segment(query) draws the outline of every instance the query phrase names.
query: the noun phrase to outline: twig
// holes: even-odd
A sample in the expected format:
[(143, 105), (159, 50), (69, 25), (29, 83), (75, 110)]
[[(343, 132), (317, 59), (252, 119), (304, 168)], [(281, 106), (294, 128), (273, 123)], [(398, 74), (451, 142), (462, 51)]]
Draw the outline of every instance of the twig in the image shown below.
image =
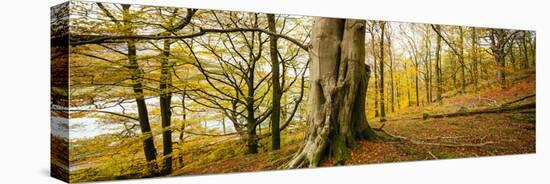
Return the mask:
[(469, 136), (438, 136), (438, 137), (422, 138), (420, 139), (423, 140), (432, 140), (447, 139), (458, 139), (467, 137)]
[(428, 151), (428, 154), (431, 156), (433, 156), (431, 157), (435, 159), (438, 160), (438, 156), (437, 158), (431, 151)]

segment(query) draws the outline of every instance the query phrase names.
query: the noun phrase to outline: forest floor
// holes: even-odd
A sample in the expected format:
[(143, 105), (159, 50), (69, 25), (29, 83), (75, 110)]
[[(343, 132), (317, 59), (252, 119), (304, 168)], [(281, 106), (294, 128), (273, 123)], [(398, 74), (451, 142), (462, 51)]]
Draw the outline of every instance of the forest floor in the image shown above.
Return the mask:
[[(527, 109), (498, 113), (489, 113), (452, 117), (422, 119), (424, 114), (435, 114), (450, 113), (500, 107), (504, 103), (526, 96), (535, 94), (535, 68), (524, 70), (511, 75), (506, 90), (494, 85), (486, 85), (477, 92), (469, 92), (465, 94), (444, 98), (442, 103), (431, 103), (425, 106), (404, 108), (395, 113), (389, 112), (383, 129), (393, 135), (405, 137), (413, 141), (359, 141), (356, 149), (351, 150), (351, 160), (346, 161), (346, 165), (441, 159), (535, 153), (536, 149), (536, 113), (535, 109)], [(260, 153), (252, 155), (243, 154), (245, 145), (235, 138), (213, 138), (223, 142), (223, 146), (205, 146), (199, 143), (186, 145), (189, 154), (184, 155), (186, 166), (175, 171), (173, 175), (188, 175), (270, 170), (278, 168), (288, 160), (299, 148), (302, 143), (303, 133), (297, 130), (285, 130), (282, 136), (282, 150), (269, 151), (269, 139), (260, 140), (261, 148)], [(375, 128), (383, 125), (378, 118), (370, 118), (369, 123)], [(514, 104), (534, 103), (536, 98), (531, 97)], [(320, 166), (330, 166), (334, 165), (332, 160), (324, 160)], [(209, 153), (207, 158), (203, 158), (205, 153)]]

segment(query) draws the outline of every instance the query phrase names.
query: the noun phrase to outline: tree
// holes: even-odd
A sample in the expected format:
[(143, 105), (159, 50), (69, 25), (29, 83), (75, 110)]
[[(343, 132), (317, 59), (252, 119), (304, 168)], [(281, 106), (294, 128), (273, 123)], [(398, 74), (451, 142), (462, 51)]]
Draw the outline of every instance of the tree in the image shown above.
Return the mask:
[(497, 70), (496, 75), (499, 82), (501, 88), (506, 88), (506, 64), (505, 57), (509, 51), (507, 42), (519, 31), (514, 31), (514, 32), (502, 29), (491, 29), (489, 32), (490, 49), (496, 64), (497, 64)]
[[(461, 86), (460, 90), (461, 94), (464, 94), (466, 90), (466, 86), (465, 71), (466, 65), (464, 55), (464, 33), (463, 29), (459, 25), (458, 29), (459, 33), (458, 46), (447, 39), (443, 34), (439, 26), (437, 29), (432, 23), (431, 27), (437, 34), (447, 45), (458, 59), (459, 63), (461, 67)], [(454, 74), (456, 71), (453, 63), (453, 80), (456, 81), (456, 74)], [(454, 82), (455, 87), (456, 86), (456, 82)]]
[(164, 40), (164, 44), (162, 53), (161, 64), (161, 71), (159, 88), (161, 93), (159, 99), (161, 115), (161, 124), (163, 129), (162, 133), (163, 137), (163, 146), (164, 164), (161, 172), (165, 175), (171, 173), (172, 169), (172, 141), (171, 118), (171, 101), (172, 97), (171, 88), (169, 87), (172, 83), (171, 71), (171, 64), (169, 63), (170, 49), (170, 40)]
[(376, 23), (375, 21), (370, 21), (366, 24), (368, 24), (368, 30), (370, 34), (371, 38), (370, 40), (371, 50), (373, 60), (373, 64), (374, 68), (373, 67), (374, 79), (375, 92), (374, 105), (375, 117), (379, 117), (379, 109), (378, 107), (379, 103), (378, 94), (379, 92), (378, 87), (378, 83), (379, 77), (378, 79), (377, 64), (377, 58), (376, 43), (375, 39), (376, 33), (375, 29)]
[(387, 39), (388, 53), (389, 58), (389, 62), (390, 82), (390, 95), (391, 107), (391, 111), (392, 113), (395, 112), (395, 94), (394, 87), (395, 83), (394, 76), (394, 59), (392, 46), (391, 37), (391, 30), (388, 30), (386, 35)]
[(431, 92), (432, 85), (431, 84), (432, 76), (431, 67), (432, 69), (431, 62), (431, 42), (430, 31), (429, 27), (426, 27), (424, 41), (425, 41), (424, 46), (425, 46), (424, 65), (425, 70), (424, 73), (424, 78), (426, 94), (426, 101), (427, 103), (431, 103), (432, 99)]
[(478, 89), (479, 77), (479, 57), (478, 40), (477, 29), (474, 27), (472, 27), (471, 30), (471, 54), (472, 70), (473, 76), (472, 74), (474, 91), (477, 91)]
[(406, 37), (405, 44), (406, 45), (408, 46), (409, 56), (413, 63), (414, 67), (415, 90), (416, 102), (416, 106), (418, 107), (420, 102), (419, 95), (419, 67), (420, 63), (419, 54), (419, 50), (415, 41), (416, 41), (415, 32), (414, 28), (411, 28), (412, 33), (407, 33), (407, 32), (403, 30), (407, 28), (402, 28), (402, 34)]
[(466, 66), (464, 54), (464, 32), (462, 27), (460, 26), (458, 27), (459, 31), (458, 52), (459, 61), (461, 66), (461, 81), (462, 79), (461, 86), (461, 94), (465, 94), (466, 88), (466, 76), (465, 78), (466, 73), (465, 71)]
[[(272, 106), (271, 123), (272, 129), (271, 127), (272, 136), (271, 134), (272, 140), (272, 150), (276, 150), (280, 149), (280, 129), (279, 124), (280, 120), (281, 106), (280, 104), (281, 100), (281, 94), (279, 78), (280, 78), (279, 71), (279, 66), (277, 46), (277, 36), (273, 35), (270, 35), (270, 55), (272, 70)], [(270, 32), (276, 32), (276, 25), (275, 16), (272, 14), (267, 14), (268, 24), (268, 28)]]
[[(161, 171), (162, 175), (167, 175), (172, 172), (172, 162), (173, 158), (172, 153), (173, 149), (172, 140), (172, 133), (171, 120), (172, 114), (171, 110), (172, 92), (172, 83), (173, 63), (170, 62), (170, 50), (173, 42), (166, 38), (163, 42), (163, 46), (161, 52), (161, 72), (159, 82), (159, 101), (161, 116), (161, 121), (163, 140), (163, 146), (164, 164)], [(197, 10), (192, 9), (188, 9), (187, 14), (182, 21), (175, 25), (170, 25), (170, 23), (174, 22), (177, 14), (173, 13), (168, 21), (168, 25), (163, 26), (167, 31), (161, 34), (168, 35), (184, 28), (191, 22), (191, 18)], [(159, 15), (163, 12), (159, 10)]]
[[(135, 41), (130, 39), (126, 42), (128, 50), (127, 57), (128, 55), (128, 64), (132, 74), (133, 87), (132, 87), (135, 94), (135, 99), (137, 106), (140, 126), (142, 134), (146, 137), (143, 139), (144, 151), (146, 160), (148, 163), (149, 169), (154, 175), (158, 175), (158, 167), (156, 163), (156, 149), (154, 145), (153, 137), (149, 121), (147, 106), (144, 99), (143, 90), (143, 72), (140, 68), (136, 58), (136, 54), (137, 56)], [(124, 27), (126, 27), (129, 35), (132, 34), (131, 24), (129, 23), (131, 18), (130, 5), (122, 5), (123, 9), (123, 17)], [(99, 2), (98, 5), (102, 5)]]
[[(194, 89), (195, 93), (190, 99), (195, 102), (211, 109), (221, 110), (233, 124), (237, 132), (246, 143), (248, 154), (258, 153), (258, 140), (263, 137), (271, 136), (271, 133), (259, 136), (256, 131), (259, 125), (268, 119), (274, 111), (268, 98), (273, 85), (273, 70), (266, 70), (266, 66), (272, 64), (269, 59), (264, 58), (265, 44), (269, 41), (267, 35), (276, 34), (271, 32), (251, 31), (245, 28), (232, 28), (228, 26), (238, 27), (243, 24), (251, 26), (255, 30), (264, 30), (265, 22), (260, 20), (258, 14), (252, 14), (246, 19), (240, 19), (238, 14), (219, 14), (211, 12), (217, 26), (221, 27), (220, 32), (225, 36), (221, 37), (216, 35), (212, 40), (208, 35), (200, 39), (193, 39), (196, 41), (194, 45), (186, 41), (183, 42), (190, 51), (194, 61), (193, 64), (204, 78), (203, 87), (199, 89)], [(299, 42), (290, 41), (294, 46), (283, 52), (278, 50), (277, 55), (283, 71), (290, 67), (295, 74), (290, 81), (281, 80), (281, 95), (289, 92), (291, 87), (302, 77), (302, 85), (299, 94), (293, 102), (294, 106), (289, 116), (280, 127), (281, 132), (289, 125), (298, 109), (303, 97), (305, 70), (299, 71), (296, 65), (291, 65), (290, 61), (297, 57), (305, 47)], [(289, 37), (277, 36), (288, 41)], [(223, 30), (241, 30), (236, 32), (230, 31), (226, 32)], [(224, 22), (231, 22), (229, 26)]]
[(310, 90), (308, 106), (308, 126), (305, 138), (305, 143), (293, 157), (287, 165), (288, 168), (307, 167), (316, 167), (327, 153), (333, 157), (337, 163), (342, 164), (349, 156), (348, 148), (353, 147), (357, 138), (375, 139), (375, 135), (367, 122), (365, 112), (365, 101), (368, 76), (365, 61), (365, 20), (323, 18), (317, 17), (314, 21), (310, 53), (311, 62), (310, 71)]
[(379, 21), (381, 34), (380, 39), (380, 58), (379, 63), (380, 61), (379, 68), (380, 70), (379, 74), (380, 76), (379, 80), (380, 98), (380, 120), (381, 122), (386, 121), (385, 117), (386, 117), (385, 109), (384, 84), (384, 36), (386, 23), (383, 21)]
[[(442, 94), (443, 90), (442, 91), (441, 70), (442, 67), (441, 62), (441, 37), (437, 36), (439, 37), (436, 37), (436, 49), (435, 53), (436, 61), (436, 88), (437, 94), (436, 101), (441, 102), (442, 98)], [(439, 33), (440, 29), (440, 25), (436, 25), (434, 29), (436, 29)]]

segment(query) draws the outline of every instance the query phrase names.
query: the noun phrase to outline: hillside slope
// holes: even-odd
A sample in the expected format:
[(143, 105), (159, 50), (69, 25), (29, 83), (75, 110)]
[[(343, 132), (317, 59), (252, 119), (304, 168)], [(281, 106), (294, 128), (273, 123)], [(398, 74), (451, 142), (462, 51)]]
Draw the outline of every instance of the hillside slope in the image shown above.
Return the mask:
[[(441, 114), (472, 111), (482, 109), (499, 108), (503, 104), (521, 99), (512, 105), (528, 104), (536, 102), (534, 97), (521, 98), (535, 94), (536, 74), (534, 68), (515, 73), (509, 82), (509, 88), (503, 89), (497, 86), (486, 85), (477, 92), (470, 92), (466, 94), (445, 98), (442, 103), (435, 103), (422, 107), (410, 107), (389, 116), (383, 127), (385, 131), (399, 137), (405, 137), (412, 141), (359, 141), (357, 148), (351, 151), (352, 159), (347, 161), (346, 165), (422, 160), (489, 156), (532, 153), (536, 152), (535, 135), (536, 126), (535, 121), (536, 109), (524, 109), (498, 113), (489, 113), (443, 118), (421, 118), (427, 114)], [(223, 145), (229, 144), (235, 145), (230, 148), (208, 148), (200, 146), (193, 148), (191, 152), (205, 153), (216, 156), (204, 158), (204, 154), (196, 155), (185, 155), (186, 160), (189, 164), (173, 173), (173, 175), (183, 175), (204, 174), (269, 170), (279, 167), (298, 149), (302, 142), (303, 135), (293, 132), (284, 134), (282, 149), (278, 151), (270, 151), (265, 148), (261, 153), (253, 155), (243, 155), (240, 142), (232, 138)], [(369, 119), (371, 126), (376, 127), (383, 126), (377, 119)], [(335, 164), (330, 160), (325, 160), (320, 166), (331, 166)], [(268, 145), (268, 140), (264, 140), (264, 145)]]

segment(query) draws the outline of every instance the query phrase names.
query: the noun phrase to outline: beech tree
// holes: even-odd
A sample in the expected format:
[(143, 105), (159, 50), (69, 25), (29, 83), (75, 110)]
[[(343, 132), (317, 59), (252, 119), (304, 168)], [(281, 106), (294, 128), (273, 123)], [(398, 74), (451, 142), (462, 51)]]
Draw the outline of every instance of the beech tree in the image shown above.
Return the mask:
[(502, 29), (491, 29), (488, 34), (490, 45), (490, 49), (496, 64), (497, 64), (497, 70), (496, 75), (499, 82), (501, 88), (506, 88), (506, 63), (505, 58), (509, 51), (508, 47), (509, 45), (507, 44), (509, 41), (518, 31), (510, 31)]
[[(272, 145), (272, 150), (280, 149), (280, 127), (279, 127), (281, 108), (280, 101), (281, 103), (281, 94), (279, 78), (280, 78), (279, 71), (279, 65), (277, 45), (277, 36), (273, 35), (270, 35), (270, 55), (272, 70), (272, 102), (273, 108), (272, 106), (273, 111), (271, 115)], [(272, 14), (267, 14), (268, 23), (268, 27), (270, 32), (276, 32), (276, 25), (275, 16)]]
[[(249, 162), (238, 162), (234, 167), (220, 169), (242, 170), (247, 163), (265, 161), (263, 155), (272, 155), (269, 161), (272, 165), (289, 168), (316, 167), (326, 159), (338, 165), (345, 164), (359, 155), (350, 151), (358, 146), (372, 145), (361, 141), (383, 141), (392, 140), (391, 144), (406, 144), (453, 147), (481, 147), (487, 143), (467, 143), (470, 139), (461, 139), (455, 144), (439, 142), (440, 137), (404, 137), (399, 121), (405, 118), (418, 123), (414, 127), (432, 126), (421, 121), (431, 118), (443, 118), (507, 112), (520, 109), (532, 110), (535, 104), (529, 102), (535, 95), (529, 95), (500, 104), (500, 99), (488, 99), (503, 107), (482, 108), (488, 104), (470, 100), (486, 100), (484, 93), (494, 85), (506, 86), (510, 74), (520, 73), (532, 77), (535, 63), (535, 32), (528, 31), (345, 19), (162, 7), (75, 2), (70, 37), (52, 38), (52, 43), (57, 44), (68, 42), (71, 62), (68, 80), (70, 85), (70, 109), (64, 110), (72, 118), (86, 118), (82, 124), (114, 125), (104, 128), (112, 130), (93, 137), (71, 140), (70, 148), (78, 151), (77, 163), (92, 166), (80, 170), (78, 176), (101, 180), (116, 167), (117, 177), (146, 177), (162, 175), (178, 175), (205, 170), (237, 158), (250, 158)], [(483, 104), (481, 109), (459, 109), (459, 112), (444, 112), (466, 103)], [(371, 129), (368, 118), (380, 119)], [(438, 153), (427, 152), (426, 157), (437, 159)], [(448, 101), (452, 102), (448, 108), (437, 108)], [(462, 94), (480, 96), (477, 98), (462, 98)], [(438, 126), (438, 130), (444, 130), (445, 126)], [(375, 78), (369, 86), (371, 75)], [(456, 95), (462, 100), (453, 100)]]
[(380, 47), (379, 45), (380, 50), (379, 57), (380, 55), (379, 63), (380, 61), (379, 68), (379, 73), (380, 77), (379, 79), (380, 99), (380, 121), (386, 121), (385, 117), (386, 117), (385, 103), (384, 80), (384, 67), (385, 63), (384, 58), (384, 37), (386, 23), (383, 21), (379, 21), (380, 27)]
[(368, 124), (365, 113), (365, 101), (368, 78), (367, 68), (365, 64), (365, 30), (366, 22), (362, 20), (326, 18), (315, 18), (312, 33), (310, 55), (311, 60), (310, 73), (310, 90), (309, 94), (307, 128), (304, 144), (286, 166), (290, 168), (305, 167), (317, 167), (321, 159), (327, 156), (327, 149), (338, 164), (342, 164), (349, 156), (348, 148), (353, 147), (358, 139), (375, 139), (375, 134)]

